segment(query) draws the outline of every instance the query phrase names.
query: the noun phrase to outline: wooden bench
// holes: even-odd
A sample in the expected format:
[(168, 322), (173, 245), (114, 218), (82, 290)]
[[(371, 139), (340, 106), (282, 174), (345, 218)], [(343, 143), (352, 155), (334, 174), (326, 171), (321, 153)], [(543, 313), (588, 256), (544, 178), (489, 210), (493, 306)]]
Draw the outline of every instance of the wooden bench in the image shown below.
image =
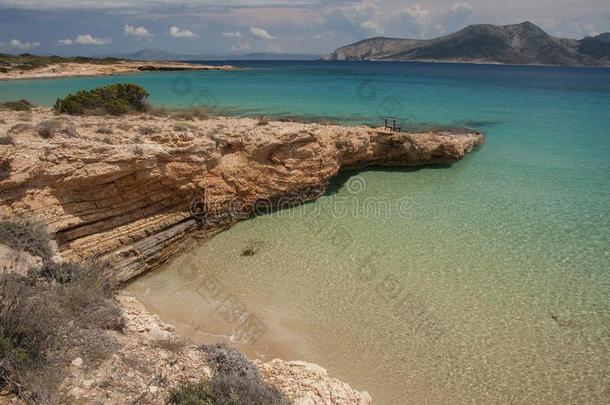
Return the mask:
[[(396, 119), (393, 117), (387, 117), (385, 118), (384, 119), (384, 127), (387, 131), (388, 129), (394, 132), (401, 132), (401, 127), (396, 125)], [(391, 121), (391, 126), (390, 124)]]

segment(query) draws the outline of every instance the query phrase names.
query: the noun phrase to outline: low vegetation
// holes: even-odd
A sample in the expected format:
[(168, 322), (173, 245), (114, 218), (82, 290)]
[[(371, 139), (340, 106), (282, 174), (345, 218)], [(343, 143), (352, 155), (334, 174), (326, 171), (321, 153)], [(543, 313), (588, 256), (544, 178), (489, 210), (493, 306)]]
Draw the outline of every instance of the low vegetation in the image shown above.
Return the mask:
[(105, 65), (106, 64), (112, 64), (122, 60), (121, 59), (113, 58), (66, 57), (54, 56), (36, 56), (26, 53), (20, 55), (0, 54), (0, 72), (7, 73), (13, 70), (31, 70), (44, 67), (52, 64), (63, 63), (88, 63)]
[(257, 124), (257, 126), (265, 126), (269, 124), (269, 119), (267, 117), (261, 116), (262, 117), (258, 117)]
[(9, 176), (11, 168), (10, 163), (8, 160), (2, 160), (0, 163), (0, 179), (3, 179)]
[(195, 382), (189, 382), (182, 384), (171, 391), (168, 403), (176, 405), (192, 405), (203, 404), (226, 405), (286, 405), (291, 403), (280, 390), (263, 382), (256, 366), (250, 362), (238, 351), (230, 348), (222, 343), (214, 345), (201, 345), (201, 350), (205, 353), (214, 373), (212, 378)]
[(128, 113), (145, 111), (147, 107), (146, 100), (149, 95), (143, 87), (133, 84), (113, 84), (87, 91), (80, 91), (57, 100), (54, 106), (56, 112), (77, 115), (91, 114), (98, 115), (108, 114), (113, 115), (122, 115)]
[(11, 134), (7, 133), (3, 136), (0, 136), (0, 145), (9, 145), (13, 143), (13, 139)]
[(72, 123), (64, 119), (58, 118), (47, 120), (40, 123), (37, 127), (37, 131), (39, 135), (43, 138), (48, 139), (52, 138), (57, 135), (65, 135), (69, 137), (73, 137), (77, 136), (76, 128)]
[(212, 115), (207, 107), (201, 106), (187, 107), (189, 108), (172, 109), (165, 107), (155, 107), (149, 105), (147, 109), (147, 113), (154, 116), (161, 117), (167, 117), (171, 118), (185, 121), (204, 120), (209, 119)]
[(34, 106), (34, 104), (33, 104), (27, 100), (24, 99), (20, 99), (22, 100), (4, 102), (0, 103), (0, 108), (5, 109), (16, 111), (30, 111)]
[(110, 355), (107, 349), (116, 343), (104, 330), (122, 330), (124, 326), (121, 312), (112, 299), (113, 289), (103, 265), (94, 263), (58, 263), (52, 260), (52, 244), (49, 234), (43, 225), (32, 221), (5, 221), (0, 221), (0, 244), (19, 251), (24, 251), (41, 259), (36, 265), (32, 264), (25, 273), (12, 271), (16, 263), (3, 263), (3, 272), (0, 276), (0, 389), (12, 391), (28, 403), (44, 404), (58, 402), (57, 390), (71, 360), (78, 356), (92, 362), (99, 361), (102, 357)]

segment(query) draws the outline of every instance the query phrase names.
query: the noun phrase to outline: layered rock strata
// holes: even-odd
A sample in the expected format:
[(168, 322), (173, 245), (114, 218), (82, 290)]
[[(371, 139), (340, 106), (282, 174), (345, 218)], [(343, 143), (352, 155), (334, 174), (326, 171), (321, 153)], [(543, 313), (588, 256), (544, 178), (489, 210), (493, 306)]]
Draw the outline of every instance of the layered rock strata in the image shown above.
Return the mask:
[(484, 135), (474, 132), (452, 133), (437, 132), (419, 133), (396, 133), (377, 128), (265, 121), (260, 119), (217, 117), (205, 120), (179, 121), (170, 117), (134, 115), (117, 118), (56, 116), (51, 110), (39, 108), (29, 112), (0, 111), (0, 134), (7, 133), (0, 141), (0, 217), (20, 216), (35, 217), (47, 223), (58, 241), (62, 254), (70, 260), (98, 258), (112, 263), (117, 280), (123, 281), (162, 265), (196, 238), (210, 236), (247, 216), (259, 206), (272, 206), (314, 199), (323, 193), (330, 180), (342, 169), (372, 166), (416, 166), (453, 163), (484, 142)]

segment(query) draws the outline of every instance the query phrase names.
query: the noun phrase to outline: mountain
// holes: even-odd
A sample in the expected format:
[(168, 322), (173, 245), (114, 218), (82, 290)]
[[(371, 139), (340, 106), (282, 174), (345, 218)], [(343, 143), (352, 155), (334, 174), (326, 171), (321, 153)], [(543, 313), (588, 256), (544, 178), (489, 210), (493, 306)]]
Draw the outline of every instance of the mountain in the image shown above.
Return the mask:
[(320, 58), (320, 55), (281, 53), (259, 53), (218, 55), (208, 54), (193, 55), (177, 54), (165, 51), (153, 49), (147, 49), (132, 53), (122, 53), (102, 55), (104, 57), (114, 57), (123, 59), (138, 60), (147, 60), (151, 61), (156, 60), (209, 60), (316, 60)]
[(486, 24), (471, 25), (455, 33), (428, 40), (419, 40), (377, 37), (364, 40), (338, 49), (331, 54), (322, 58), (326, 60), (367, 60), (459, 62), (570, 66), (610, 66), (610, 33), (603, 34), (578, 40), (553, 37), (531, 22), (525, 22), (520, 24), (499, 26)]

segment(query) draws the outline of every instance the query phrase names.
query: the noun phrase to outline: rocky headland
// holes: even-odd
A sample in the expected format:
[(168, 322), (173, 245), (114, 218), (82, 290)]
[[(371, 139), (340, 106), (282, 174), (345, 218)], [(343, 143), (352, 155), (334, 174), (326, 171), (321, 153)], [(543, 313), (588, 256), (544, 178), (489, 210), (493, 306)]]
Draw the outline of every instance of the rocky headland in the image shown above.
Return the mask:
[[(179, 253), (248, 217), (259, 208), (275, 208), (314, 199), (323, 194), (330, 180), (342, 170), (374, 166), (417, 166), (453, 163), (483, 143), (484, 135), (473, 131), (452, 132), (397, 133), (381, 128), (273, 121), (262, 118), (205, 117), (195, 114), (138, 113), (120, 117), (59, 115), (45, 107), (21, 112), (0, 110), (0, 154), (0, 219), (33, 218), (44, 223), (56, 240), (54, 261), (102, 261), (109, 265), (111, 278), (116, 282), (124, 282), (144, 272), (160, 268)], [(164, 403), (172, 385), (178, 381), (201, 378), (209, 371), (206, 360), (195, 347), (185, 346), (175, 351), (175, 345), (158, 345), (159, 339), (174, 340), (171, 327), (162, 323), (130, 297), (115, 297), (126, 323), (123, 332), (109, 331), (116, 343), (115, 348), (102, 360), (90, 365), (75, 357), (68, 366), (70, 371), (62, 384), (62, 395), (75, 403)], [(330, 377), (322, 367), (305, 363), (275, 360), (257, 365), (264, 380), (280, 389), (293, 401), (304, 404), (368, 404), (371, 398)], [(0, 254), (22, 264), (12, 267), (27, 269), (37, 264), (37, 258), (2, 247)]]
[(453, 133), (397, 133), (378, 128), (296, 123), (244, 118), (217, 117), (201, 120), (186, 120), (145, 114), (129, 115), (119, 118), (91, 116), (58, 116), (48, 109), (38, 108), (28, 112), (0, 111), (0, 133), (6, 134), (0, 145), (0, 217), (25, 216), (41, 219), (56, 237), (63, 255), (72, 259), (99, 258), (113, 265), (117, 280), (125, 281), (144, 272), (160, 267), (195, 238), (207, 237), (248, 216), (257, 206), (282, 204), (288, 201), (303, 202), (320, 196), (333, 176), (343, 169), (371, 166), (416, 166), (453, 163), (484, 142), (484, 135), (475, 132)]

